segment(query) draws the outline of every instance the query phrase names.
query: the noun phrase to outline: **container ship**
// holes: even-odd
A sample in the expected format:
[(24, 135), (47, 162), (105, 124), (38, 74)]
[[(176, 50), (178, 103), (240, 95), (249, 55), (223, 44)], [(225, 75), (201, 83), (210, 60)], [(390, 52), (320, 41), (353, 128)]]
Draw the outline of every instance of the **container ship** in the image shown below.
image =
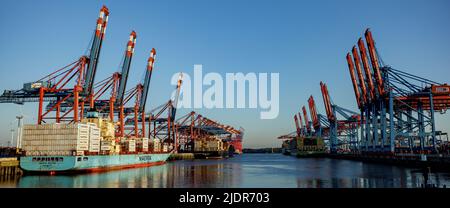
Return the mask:
[[(26, 102), (39, 102), (37, 124), (27, 124), (20, 128), (21, 132), (17, 147), (21, 148), (20, 167), (27, 172), (50, 172), (101, 171), (113, 169), (148, 166), (162, 164), (167, 160), (174, 148), (170, 139), (159, 140), (156, 134), (147, 136), (152, 138), (145, 138), (145, 124), (154, 121), (145, 115), (145, 107), (156, 54), (156, 50), (152, 48), (146, 65), (144, 82), (138, 83), (134, 88), (127, 90), (126, 86), (137, 35), (135, 31), (131, 31), (123, 57), (121, 71), (117, 72), (99, 82), (95, 82), (95, 75), (109, 17), (109, 9), (103, 5), (97, 19), (89, 53), (82, 56), (76, 61), (45, 76), (37, 81), (25, 83), (21, 90), (5, 90), (4, 94), (0, 96), (0, 103), (11, 103), (22, 104)], [(176, 109), (172, 109), (168, 120), (171, 126), (175, 118)], [(169, 103), (177, 103), (182, 78), (181, 76), (177, 86), (178, 94), (174, 101), (170, 100)], [(133, 107), (125, 106), (134, 98), (135, 102)], [(169, 133), (174, 127), (166, 125)], [(114, 122), (116, 114), (118, 123)]]
[[(193, 141), (193, 147), (192, 151), (195, 155), (195, 157), (200, 159), (203, 158), (225, 158), (234, 157), (234, 155), (239, 155), (243, 153), (242, 148), (242, 143), (244, 131), (242, 127), (237, 133), (233, 133), (224, 131), (220, 130), (216, 130), (214, 135), (204, 136), (203, 139)], [(227, 135), (224, 138), (223, 135)]]
[(227, 141), (226, 143), (220, 139), (216, 139), (208, 140), (202, 139), (204, 140), (198, 140), (194, 141), (194, 145), (193, 152), (195, 156), (195, 158), (199, 159), (212, 158), (221, 158), (232, 157), (234, 153), (234, 148), (231, 153), (230, 150), (230, 146)]
[(63, 123), (32, 125), (23, 125), (22, 146), (23, 154), (20, 158), (20, 166), (25, 172), (32, 173), (49, 173), (94, 172), (137, 167), (143, 167), (164, 164), (172, 152), (173, 145), (163, 144), (159, 139), (137, 138), (118, 138), (114, 137), (115, 130), (114, 124), (107, 119), (95, 118), (87, 118), (78, 123)]
[(324, 155), (326, 152), (326, 147), (323, 138), (311, 136), (299, 136), (301, 137), (296, 137), (289, 140), (285, 140), (282, 145), (282, 153), (286, 155), (292, 155), (300, 158), (301, 157), (314, 157)]
[(297, 139), (297, 150), (296, 157), (315, 157), (322, 156), (327, 153), (326, 152), (326, 147), (323, 138), (319, 137), (311, 136), (303, 136), (298, 138)]

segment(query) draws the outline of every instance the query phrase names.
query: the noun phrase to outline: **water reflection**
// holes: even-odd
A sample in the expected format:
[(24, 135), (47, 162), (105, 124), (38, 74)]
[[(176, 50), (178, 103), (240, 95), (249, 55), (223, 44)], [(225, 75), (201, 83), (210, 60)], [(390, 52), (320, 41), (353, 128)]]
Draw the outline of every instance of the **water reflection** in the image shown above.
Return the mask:
[(448, 186), (450, 177), (447, 173), (425, 173), (411, 169), (386, 165), (374, 164), (350, 161), (340, 161), (324, 159), (322, 162), (323, 167), (321, 169), (324, 171), (315, 175), (320, 177), (304, 178), (302, 173), (297, 179), (297, 187), (300, 188), (419, 188), (427, 183), (424, 176), (428, 175), (429, 179), (429, 183), (434, 184), (439, 187)]
[[(27, 188), (31, 187), (48, 188), (58, 187), (73, 188), (95, 188), (99, 187), (112, 188), (169, 188), (173, 187), (204, 188), (209, 187), (213, 188), (242, 187), (263, 187), (274, 188), (278, 187), (319, 188), (373, 188), (396, 187), (420, 187), (425, 183), (423, 172), (407, 168), (343, 160), (323, 159), (301, 159), (275, 154), (249, 154), (225, 160), (203, 160), (170, 162), (164, 165), (145, 168), (140, 168), (92, 174), (44, 176), (25, 176), (14, 180), (0, 181), (0, 187), (16, 187)], [(428, 173), (428, 183), (436, 184), (441, 187), (445, 185), (450, 188), (450, 175), (443, 173)]]
[(18, 187), (29, 187), (50, 188), (54, 187), (75, 188), (82, 188), (84, 187), (91, 188), (149, 188), (153, 187), (160, 188), (168, 187), (169, 182), (167, 176), (168, 168), (166, 164), (162, 166), (157, 166), (149, 168), (140, 168), (117, 171), (113, 171), (101, 173), (74, 175), (67, 175), (45, 176), (38, 175), (24, 176), (19, 180)]
[(73, 188), (141, 188), (157, 188), (180, 187), (192, 187), (197, 188), (212, 187), (232, 187), (237, 186), (240, 182), (239, 178), (240, 166), (234, 163), (212, 162), (208, 164), (182, 161), (172, 163), (153, 167), (131, 169), (101, 173), (74, 175), (57, 175), (53, 176), (41, 175), (30, 175), (24, 176), (18, 180), (17, 187), (26, 188), (52, 188), (56, 187)]
[(170, 171), (169, 177), (173, 185), (169, 187), (187, 187), (200, 188), (231, 187), (235, 187), (240, 184), (241, 174), (241, 166), (237, 163), (222, 161), (215, 161), (191, 162), (180, 161), (169, 165)]

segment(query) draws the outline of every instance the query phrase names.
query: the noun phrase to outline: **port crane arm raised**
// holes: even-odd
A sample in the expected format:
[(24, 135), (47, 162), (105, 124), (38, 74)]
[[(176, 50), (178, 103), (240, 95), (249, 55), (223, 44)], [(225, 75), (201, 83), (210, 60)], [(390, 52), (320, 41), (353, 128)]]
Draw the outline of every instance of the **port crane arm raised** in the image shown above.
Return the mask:
[(107, 7), (103, 6), (100, 11), (100, 14), (97, 23), (95, 33), (90, 51), (88, 67), (85, 76), (85, 82), (83, 86), (83, 90), (82, 95), (91, 95), (98, 64), (101, 49), (105, 34), (108, 20), (109, 16), (109, 11)]
[(124, 99), (126, 87), (128, 79), (129, 70), (131, 65), (132, 58), (134, 54), (134, 50), (137, 36), (135, 31), (132, 31), (130, 35), (129, 41), (128, 41), (124, 59), (120, 76), (120, 79), (118, 87), (116, 104), (119, 105), (123, 105), (124, 103)]
[(153, 48), (150, 53), (150, 57), (148, 58), (146, 71), (145, 78), (140, 97), (139, 112), (141, 113), (145, 111), (145, 107), (147, 99), (149, 88), (153, 70), (155, 60), (156, 56), (156, 50)]

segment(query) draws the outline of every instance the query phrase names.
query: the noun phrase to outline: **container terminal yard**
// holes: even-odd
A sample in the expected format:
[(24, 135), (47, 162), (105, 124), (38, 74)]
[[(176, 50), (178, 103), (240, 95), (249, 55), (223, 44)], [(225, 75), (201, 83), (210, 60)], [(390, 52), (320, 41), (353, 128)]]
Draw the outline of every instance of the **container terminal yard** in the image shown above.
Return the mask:
[[(127, 42), (120, 72), (115, 72), (100, 81), (96, 81), (96, 73), (109, 17), (109, 9), (103, 5), (97, 20), (89, 54), (81, 57), (73, 62), (33, 82), (25, 83), (22, 89), (5, 91), (0, 97), (0, 103), (22, 104), (28, 102), (37, 102), (37, 124), (25, 124), (19, 127), (19, 136), (15, 150), (19, 161), (14, 158), (2, 163), (2, 166), (17, 166), (20, 162), (20, 168), (27, 173), (46, 173), (51, 174), (75, 172), (93, 172), (136, 167), (141, 167), (164, 164), (170, 157), (177, 158), (192, 157), (196, 158), (227, 157), (242, 153), (242, 142), (243, 130), (238, 130), (193, 112), (176, 119), (177, 104), (184, 75), (180, 72), (175, 97), (152, 110), (146, 112), (146, 103), (156, 59), (156, 50), (151, 48), (147, 62), (144, 81), (128, 89), (127, 82), (137, 38), (137, 31), (131, 31)], [(16, 174), (16, 170), (6, 169), (4, 174)], [(176, 156), (178, 152), (185, 154), (180, 157)]]
[(317, 112), (314, 97), (310, 95), (308, 103), (311, 120), (310, 122), (305, 105), (302, 107), (303, 115), (299, 113), (294, 115), (295, 131), (277, 138), (283, 140), (283, 153), (299, 157), (308, 156), (324, 156), (338, 158), (369, 161), (402, 165), (412, 165), (422, 167), (430, 167), (449, 170), (450, 166), (450, 152), (448, 134), (436, 129), (435, 113), (445, 114), (450, 107), (450, 85), (437, 82), (393, 68), (383, 62), (370, 29), (367, 29), (364, 34), (365, 39), (359, 38), (356, 44), (346, 56), (349, 72), (353, 87), (358, 110), (354, 111), (343, 107), (333, 102), (331, 94), (325, 82), (319, 82), (326, 114), (322, 115)]
[[(164, 45), (146, 48), (146, 57), (142, 60), (134, 52), (141, 34), (138, 28), (126, 30), (126, 36), (117, 41), (105, 42), (107, 28), (116, 22), (133, 26), (119, 14), (110, 21), (110, 8), (103, 5), (98, 13), (90, 14), (92, 25), (82, 25), (94, 29), (86, 52), (69, 63), (60, 63), (57, 58), (48, 60), (53, 66), (63, 66), (33, 78), (31, 82), (15, 77), (18, 87), (11, 89), (1, 89), (0, 105), (32, 105), (34, 122), (24, 122), (24, 116), (17, 116), (17, 136), (13, 135), (8, 147), (0, 147), (0, 187), (198, 187), (202, 188), (255, 187), (343, 188), (446, 187), (450, 185), (450, 146), (449, 139), (437, 116), (445, 116), (450, 108), (450, 86), (445, 75), (434, 81), (425, 77), (433, 70), (410, 73), (407, 67), (397, 69), (382, 60), (383, 49), (398, 46), (375, 41), (377, 37), (384, 37), (375, 27), (367, 28), (354, 36), (361, 36), (341, 56), (344, 66), (336, 66), (340, 76), (347, 77), (353, 106), (341, 101), (342, 89), (334, 79), (319, 74), (316, 85), (301, 85), (302, 90), (308, 90), (308, 96), (286, 93), (306, 101), (303, 105), (295, 106), (296, 109), (281, 107), (282, 112), (289, 111), (288, 118), (279, 117), (294, 125), (281, 126), (275, 121), (266, 122), (267, 127), (257, 124), (240, 126), (247, 117), (239, 115), (231, 121), (197, 107), (184, 111), (180, 104), (185, 95), (183, 90), (191, 84), (189, 73), (179, 72), (168, 85), (154, 85), (165, 71), (159, 70), (157, 57), (167, 57), (169, 53), (158, 54)], [(118, 71), (109, 70), (99, 64), (109, 48), (104, 45), (121, 45), (121, 51), (115, 51), (123, 56)], [(268, 132), (273, 133), (269, 139), (279, 146), (263, 147), (244, 146), (244, 136), (257, 140)], [(168, 88), (174, 91), (161, 102), (154, 102), (152, 92)], [(134, 70), (143, 74), (142, 79), (133, 84), (133, 63), (144, 63), (146, 68)], [(320, 88), (320, 96), (311, 92)], [(250, 88), (246, 98), (251, 102)], [(104, 77), (99, 71), (109, 73)], [(145, 40), (149, 35), (141, 35)]]

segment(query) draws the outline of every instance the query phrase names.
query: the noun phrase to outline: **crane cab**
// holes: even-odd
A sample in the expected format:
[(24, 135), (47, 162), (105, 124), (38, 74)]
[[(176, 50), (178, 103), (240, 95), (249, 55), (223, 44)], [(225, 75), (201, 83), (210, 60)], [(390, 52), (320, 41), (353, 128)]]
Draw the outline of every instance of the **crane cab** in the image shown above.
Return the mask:
[(450, 95), (450, 86), (446, 84), (442, 84), (444, 85), (432, 85), (431, 89), (433, 94), (436, 95)]

